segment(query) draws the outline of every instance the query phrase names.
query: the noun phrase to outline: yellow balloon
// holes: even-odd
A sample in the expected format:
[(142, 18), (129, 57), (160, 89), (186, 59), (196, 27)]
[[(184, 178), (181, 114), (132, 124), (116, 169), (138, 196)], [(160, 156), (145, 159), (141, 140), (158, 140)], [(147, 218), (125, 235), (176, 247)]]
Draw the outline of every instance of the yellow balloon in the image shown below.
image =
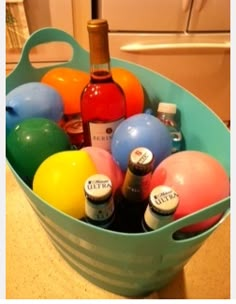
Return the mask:
[(71, 151), (66, 151), (55, 153), (44, 160), (38, 168), (34, 176), (33, 183), (33, 191), (40, 197), (48, 203), (58, 209), (73, 217), (80, 219), (85, 215), (85, 207), (84, 184), (85, 180), (90, 176), (97, 173), (96, 167), (92, 160), (87, 152), (80, 150), (73, 150)]

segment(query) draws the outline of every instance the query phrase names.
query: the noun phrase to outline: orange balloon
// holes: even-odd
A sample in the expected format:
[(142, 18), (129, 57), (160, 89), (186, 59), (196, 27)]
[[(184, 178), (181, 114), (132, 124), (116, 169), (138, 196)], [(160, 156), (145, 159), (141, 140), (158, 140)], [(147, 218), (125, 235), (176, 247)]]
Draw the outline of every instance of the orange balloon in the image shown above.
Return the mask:
[(61, 96), (63, 100), (64, 106), (64, 114), (71, 114), (80, 113), (80, 96), (82, 91), (89, 81), (91, 76), (86, 72), (80, 70), (64, 67), (57, 67), (51, 69), (41, 78), (41, 82), (49, 85), (55, 88)]
[(142, 113), (144, 109), (144, 91), (142, 85), (140, 81), (135, 74), (128, 70), (124, 68), (118, 67), (113, 67), (111, 70), (114, 81), (118, 83), (120, 85), (124, 92), (126, 99), (126, 117), (129, 117), (136, 114)]

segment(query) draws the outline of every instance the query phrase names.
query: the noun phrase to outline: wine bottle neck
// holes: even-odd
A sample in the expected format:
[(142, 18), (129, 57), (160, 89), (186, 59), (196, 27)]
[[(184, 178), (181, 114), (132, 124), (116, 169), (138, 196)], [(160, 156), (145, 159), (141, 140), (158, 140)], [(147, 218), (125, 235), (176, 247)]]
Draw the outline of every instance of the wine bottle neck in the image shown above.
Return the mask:
[(92, 80), (97, 81), (107, 79), (111, 79), (110, 58), (109, 50), (108, 35), (108, 29), (102, 22), (102, 27), (100, 23), (98, 26), (94, 28), (95, 27), (90, 28), (89, 33), (90, 58), (90, 72)]
[(92, 80), (96, 81), (94, 82), (101, 80), (108, 80), (110, 81), (112, 77), (111, 74), (110, 63), (108, 62), (109, 63), (97, 64), (91, 64), (90, 67), (90, 73)]
[(90, 62), (91, 66), (97, 66), (104, 65), (108, 67), (109, 67), (110, 57), (109, 51), (108, 30), (108, 26), (105, 22), (105, 24), (101, 23), (103, 24), (97, 24), (97, 26), (95, 27), (88, 27), (89, 37), (90, 60)]

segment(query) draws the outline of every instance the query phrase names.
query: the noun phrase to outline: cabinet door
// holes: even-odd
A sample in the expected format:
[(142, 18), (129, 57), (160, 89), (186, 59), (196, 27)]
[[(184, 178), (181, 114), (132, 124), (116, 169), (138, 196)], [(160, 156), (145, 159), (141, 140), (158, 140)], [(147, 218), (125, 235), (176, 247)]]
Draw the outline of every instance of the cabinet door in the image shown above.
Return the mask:
[(193, 2), (188, 30), (189, 32), (204, 31), (210, 32), (211, 31), (215, 32), (216, 31), (230, 31), (230, 0), (193, 0)]
[(98, 17), (107, 19), (109, 22), (109, 29), (112, 31), (135, 32), (139, 31), (142, 32), (178, 32), (185, 31), (188, 17), (191, 0), (150, 0), (100, 0), (98, 3)]

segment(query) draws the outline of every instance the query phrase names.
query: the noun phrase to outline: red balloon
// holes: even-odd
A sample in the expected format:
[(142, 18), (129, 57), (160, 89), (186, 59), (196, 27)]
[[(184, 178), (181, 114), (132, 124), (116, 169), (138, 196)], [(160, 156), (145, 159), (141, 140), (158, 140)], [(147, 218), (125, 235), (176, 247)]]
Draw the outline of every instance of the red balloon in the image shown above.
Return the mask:
[[(222, 165), (214, 158), (206, 153), (195, 151), (181, 151), (168, 157), (162, 161), (154, 171), (151, 182), (151, 189), (158, 185), (167, 185), (173, 188), (179, 195), (180, 200), (179, 205), (174, 215), (175, 220), (190, 214), (203, 208), (211, 205), (225, 198), (230, 195), (230, 183), (228, 175)], [(221, 218), (222, 214), (189, 226), (182, 229), (183, 232), (196, 232), (204, 230), (208, 228), (218, 221)]]

